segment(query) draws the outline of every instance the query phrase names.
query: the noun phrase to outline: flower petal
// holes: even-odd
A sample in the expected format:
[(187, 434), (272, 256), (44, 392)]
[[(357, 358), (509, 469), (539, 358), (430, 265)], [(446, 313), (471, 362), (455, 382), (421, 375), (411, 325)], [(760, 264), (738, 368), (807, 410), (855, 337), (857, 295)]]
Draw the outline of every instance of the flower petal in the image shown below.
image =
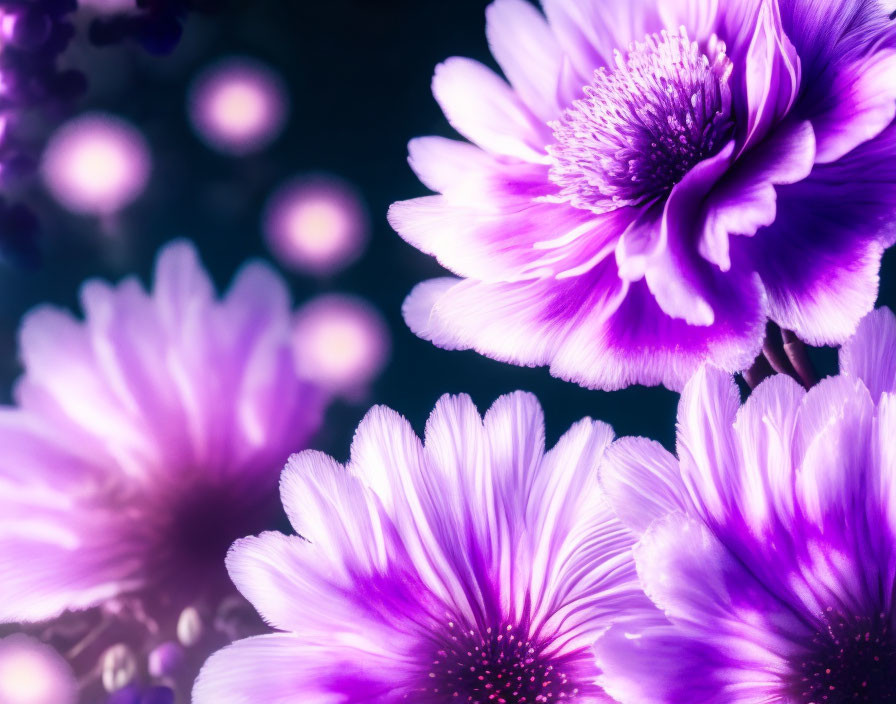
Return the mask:
[[(530, 201), (507, 210), (460, 207), (443, 196), (429, 196), (395, 203), (389, 209), (389, 223), (409, 243), (425, 253), (434, 255), (441, 264), (456, 274), (486, 281), (512, 281), (536, 277), (550, 271), (555, 273), (590, 265), (591, 257), (602, 255), (602, 243), (616, 239), (629, 215), (625, 211), (599, 216), (561, 204)], [(563, 246), (553, 246), (552, 241), (564, 241)]]
[(871, 393), (872, 400), (876, 403), (883, 393), (896, 392), (896, 317), (889, 308), (878, 308), (864, 317), (857, 328), (855, 335), (845, 342), (840, 350), (839, 357), (840, 373), (860, 379)]
[(553, 375), (593, 388), (614, 389), (637, 383), (680, 389), (701, 363), (708, 358), (731, 372), (748, 367), (761, 348), (766, 320), (759, 283), (751, 281), (742, 289), (753, 294), (730, 297), (714, 325), (697, 328), (664, 315), (642, 281), (629, 286), (619, 279), (612, 258), (584, 275), (560, 280), (549, 278), (511, 284), (487, 284), (475, 281), (438, 280), (419, 285), (405, 302), (405, 318), (416, 334), (446, 349), (473, 349), (495, 359), (531, 366), (550, 365)]
[(784, 31), (777, 1), (764, 1), (759, 4), (757, 16), (749, 25), (754, 30), (744, 58), (743, 73), (735, 72), (733, 79), (745, 96), (745, 114), (740, 116), (739, 123), (745, 125), (745, 133), (741, 139), (742, 149), (761, 141), (780, 120), (789, 113), (795, 102), (801, 86), (801, 71), (799, 55)]
[(846, 376), (826, 378), (808, 392), (800, 412), (798, 427), (798, 447), (802, 460), (796, 486), (799, 504), (806, 517), (821, 527), (828, 521), (844, 521), (851, 517), (857, 503), (862, 504), (873, 462), (869, 456), (873, 405), (869, 392), (860, 380)]
[(692, 511), (691, 502), (681, 477), (677, 459), (657, 442), (639, 437), (625, 437), (614, 442), (607, 452), (600, 469), (600, 482), (609, 502), (620, 519), (636, 534), (642, 534), (654, 520), (674, 512), (688, 513)]
[(381, 509), (375, 496), (355, 475), (323, 453), (307, 450), (290, 458), (281, 478), (281, 494), (284, 508), (296, 532), (332, 554), (335, 559), (343, 559), (345, 568), (363, 573), (383, 570), (402, 554), (401, 544), (394, 535), (391, 522)]
[(728, 692), (721, 699), (726, 683), (720, 674), (728, 663), (718, 650), (705, 642), (701, 637), (688, 634), (668, 624), (659, 624), (636, 629), (626, 623), (612, 626), (594, 645), (597, 663), (602, 672), (597, 681), (612, 698), (622, 704), (681, 704), (715, 704), (721, 701), (734, 704), (754, 704), (757, 700), (753, 692), (745, 693), (743, 699), (731, 699), (732, 693)]
[(204, 665), (193, 690), (193, 703), (202, 704), (356, 704), (378, 701), (387, 704), (397, 704), (404, 695), (394, 693), (401, 674), (395, 672), (394, 659), (382, 657), (376, 644), (361, 641), (341, 646), (335, 643), (311, 644), (292, 634), (270, 634), (242, 640), (214, 654)]
[(793, 488), (800, 454), (797, 429), (805, 392), (795, 381), (779, 374), (759, 385), (744, 405), (740, 407), (740, 394), (732, 378), (711, 367), (697, 373), (685, 389), (679, 408), (679, 452), (682, 475), (697, 515), (723, 540), (754, 573), (763, 575), (776, 564), (775, 554), (789, 544), (797, 521)]
[(441, 348), (450, 350), (459, 349), (458, 343), (452, 341), (454, 337), (449, 330), (444, 328), (438, 316), (434, 314), (436, 303), (455, 286), (461, 283), (462, 279), (451, 277), (442, 277), (421, 282), (415, 286), (402, 305), (402, 315), (407, 325), (414, 334), (423, 339), (433, 341)]
[(648, 34), (660, 31), (662, 27), (654, 0), (543, 0), (544, 9), (551, 26), (578, 73), (584, 79), (582, 85), (589, 84), (594, 71), (601, 66), (612, 65), (615, 51), (626, 51), (633, 42), (641, 42)]
[(134, 541), (126, 523), (104, 511), (82, 511), (63, 497), (46, 492), (32, 492), (4, 484), (2, 491), (16, 496), (16, 503), (5, 502), (0, 527), (0, 569), (4, 575), (0, 583), (0, 622), (42, 622), (58, 616), (67, 609), (76, 610), (93, 607), (144, 584), (139, 561), (143, 548)]
[(875, 488), (876, 497), (884, 508), (883, 512), (888, 522), (891, 534), (896, 534), (896, 447), (892, 441), (896, 434), (896, 394), (888, 393), (883, 394), (879, 402), (876, 422), (874, 428), (875, 468), (879, 483)]
[[(104, 369), (96, 361), (88, 330), (69, 314), (49, 307), (41, 307), (29, 313), (23, 322), (20, 333), (20, 353), (27, 373), (16, 389), (18, 403), (42, 416), (47, 423), (53, 418), (62, 432), (93, 445), (101, 452), (104, 444), (108, 446), (107, 453), (120, 456), (135, 451), (149, 451), (146, 438), (123, 407), (115, 386), (106, 382), (102, 375)], [(109, 438), (106, 442), (97, 442), (97, 436)]]
[(739, 515), (753, 536), (769, 536), (782, 529), (787, 531), (794, 514), (793, 488), (797, 450), (795, 446), (796, 424), (806, 392), (793, 378), (777, 373), (756, 387), (738, 413), (733, 427), (740, 450), (739, 467), (724, 467), (729, 470), (724, 482), (740, 497), (735, 502)]
[(454, 57), (437, 66), (433, 82), (433, 92), (451, 125), (461, 134), (487, 151), (514, 157), (535, 163), (545, 163), (547, 158), (544, 148), (551, 140), (550, 132), (521, 101), (508, 84), (483, 64), (466, 58)]
[(625, 704), (641, 701), (633, 696), (641, 690), (631, 681), (645, 665), (643, 647), (658, 646), (659, 678), (647, 680), (656, 685), (648, 700), (662, 702), (743, 702), (770, 701), (779, 691), (780, 683), (777, 672), (794, 645), (788, 638), (798, 639), (805, 629), (795, 615), (779, 603), (701, 523), (675, 513), (652, 524), (635, 549), (635, 557), (644, 590), (661, 609), (676, 628), (648, 623), (642, 634), (635, 623), (624, 628), (633, 634), (626, 640), (618, 631), (607, 641), (597, 641), (598, 664), (606, 670), (602, 679), (611, 694), (621, 695)]
[(700, 270), (708, 268), (694, 254), (691, 243), (697, 217), (703, 201), (730, 165), (734, 151), (734, 143), (730, 142), (718, 154), (699, 163), (673, 188), (666, 202), (661, 227), (661, 240), (665, 245), (651, 260), (646, 271), (645, 279), (658, 304), (668, 316), (682, 319), (691, 325), (704, 326), (713, 324), (715, 312), (708, 298), (711, 293), (708, 289), (715, 283), (724, 285), (724, 279), (711, 276), (715, 273), (707, 271), (709, 278)]
[(545, 122), (558, 118), (561, 109), (557, 99), (563, 54), (557, 40), (543, 15), (530, 3), (525, 0), (496, 0), (488, 7), (486, 32), (492, 53), (516, 92), (537, 116)]
[(775, 186), (799, 182), (809, 176), (815, 160), (815, 138), (811, 123), (805, 122), (779, 127), (762, 143), (732, 165), (732, 169), (721, 180), (708, 196), (704, 211), (704, 220), (698, 248), (701, 255), (724, 271), (728, 271), (731, 266), (729, 235), (754, 235), (759, 228), (774, 223), (777, 211), (777, 193)]
[(534, 614), (543, 618), (547, 632), (561, 630), (574, 647), (588, 648), (599, 633), (622, 614), (632, 615), (651, 607), (644, 597), (636, 578), (630, 552), (634, 537), (613, 514), (598, 484), (598, 466), (613, 436), (611, 428), (605, 424), (586, 419), (573, 426), (547, 455), (531, 489), (527, 513), (528, 535), (532, 545), (530, 561)]
[(890, 127), (882, 135), (861, 145), (835, 164), (817, 166), (807, 180), (777, 189), (778, 205), (775, 223), (759, 230), (753, 238), (739, 238), (731, 244), (733, 249), (741, 248), (761, 277), (769, 298), (770, 317), (782, 327), (794, 331), (805, 341), (814, 345), (841, 344), (854, 332), (859, 320), (873, 308), (878, 288), (878, 272), (883, 246), (890, 244), (896, 231), (892, 214), (896, 205), (896, 127)]
[(615, 313), (607, 320), (602, 340), (605, 353), (594, 360), (605, 367), (612, 384), (601, 388), (619, 388), (635, 383), (650, 385), (661, 384), (673, 390), (680, 390), (699, 367), (708, 360), (730, 372), (739, 371), (749, 366), (760, 350), (765, 328), (765, 302), (759, 281), (749, 280), (740, 284), (739, 292), (730, 296), (714, 310), (714, 324), (707, 326), (693, 326), (664, 314), (643, 281), (633, 284)]
[[(611, 262), (599, 266), (587, 274), (558, 281), (549, 277), (516, 283), (491, 284), (470, 280), (460, 281), (451, 287), (447, 283), (417, 286), (405, 303), (405, 311), (415, 313), (408, 322), (418, 335), (448, 349), (474, 349), (495, 359), (531, 366), (546, 365), (564, 354), (593, 353), (592, 348), (577, 345), (569, 350), (567, 336), (586, 336), (591, 347), (600, 340), (599, 322), (612, 311), (623, 287)], [(564, 377), (588, 385), (599, 386), (606, 369), (598, 365), (578, 364)]]
[(831, 73), (868, 51), (869, 46), (892, 46), (896, 38), (896, 31), (889, 17), (891, 10), (886, 3), (861, 0), (778, 0), (785, 31), (796, 47), (801, 61), (807, 94), (802, 100), (811, 106), (817, 104), (829, 90), (832, 82)]
[(811, 117), (818, 139), (818, 163), (830, 163), (836, 161), (860, 144), (878, 136), (896, 117), (896, 82), (893, 78), (896, 73), (896, 51), (891, 50), (874, 53), (838, 70), (834, 76), (828, 99)]
[(735, 494), (736, 480), (740, 465), (739, 449), (733, 428), (740, 405), (740, 394), (733, 378), (718, 368), (707, 365), (699, 370), (683, 389), (678, 411), (678, 452), (683, 478), (697, 504), (697, 508), (704, 518), (722, 523), (737, 505), (740, 497)]
[(401, 640), (403, 626), (416, 615), (409, 609), (419, 598), (423, 586), (409, 570), (398, 568), (400, 560), (395, 556), (396, 570), (390, 573), (352, 571), (349, 560), (342, 560), (324, 547), (298, 537), (269, 532), (237, 541), (227, 555), (228, 572), (240, 591), (256, 608), (268, 623), (277, 629), (300, 633), (307, 639), (318, 639), (323, 642), (337, 634), (359, 634), (380, 639), (385, 645)]

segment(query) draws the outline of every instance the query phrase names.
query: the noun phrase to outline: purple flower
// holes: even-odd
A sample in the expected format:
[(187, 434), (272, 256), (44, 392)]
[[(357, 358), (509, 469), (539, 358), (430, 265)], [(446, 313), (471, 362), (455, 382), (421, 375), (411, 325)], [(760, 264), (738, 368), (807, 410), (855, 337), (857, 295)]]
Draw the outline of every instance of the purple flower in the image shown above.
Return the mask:
[(113, 287), (99, 280), (86, 283), (80, 293), (86, 321), (48, 306), (31, 313), (22, 325), (20, 344), (25, 373), (15, 389), (17, 405), (0, 411), (0, 621), (39, 621), (122, 597), (139, 599), (140, 608), (132, 613), (158, 641), (187, 631), (176, 623), (180, 609), (214, 605), (231, 590), (222, 561), (231, 542), (251, 530), (262, 530), (276, 520), (278, 472), (291, 452), (304, 448), (321, 421), (322, 394), (298, 377), (294, 367), (290, 302), (284, 284), (268, 267), (255, 263), (245, 266), (221, 302), (191, 245), (181, 242), (168, 245), (159, 255), (153, 292), (148, 295), (134, 278)]
[(657, 608), (653, 616), (607, 630), (595, 646), (603, 686), (623, 704), (759, 704), (769, 702), (807, 704), (896, 701), (896, 452), (896, 319), (889, 310), (877, 310), (862, 321), (857, 334), (841, 351), (841, 375), (826, 379), (807, 393), (791, 378), (778, 374), (759, 385), (743, 406), (732, 378), (714, 367), (702, 370), (686, 385), (679, 410), (678, 460), (652, 441), (625, 437), (608, 449), (600, 480), (620, 518), (641, 537), (633, 551), (641, 584)]
[(545, 452), (542, 411), (535, 397), (521, 393), (501, 397), (482, 419), (468, 396), (442, 397), (428, 421), (423, 444), (404, 419), (385, 407), (373, 408), (359, 426), (346, 467), (320, 453), (307, 451), (292, 458), (280, 481), (284, 506), (299, 537), (268, 533), (237, 542), (228, 557), (229, 571), (237, 586), (273, 627), (286, 631), (240, 641), (210, 658), (193, 692), (195, 704), (246, 704), (250, 702), (317, 704), (485, 702), (610, 701), (594, 683), (597, 675), (589, 645), (617, 614), (642, 603), (630, 559), (630, 533), (612, 516), (597, 485), (596, 465), (613, 436), (609, 426), (586, 419), (573, 426), (552, 450)]
[(637, 383), (680, 389), (702, 361), (709, 360), (727, 371), (743, 370), (759, 353), (767, 318), (814, 344), (841, 343), (874, 304), (881, 253), (893, 241), (896, 204), (896, 26), (879, 0), (542, 0), (546, 17), (526, 0), (496, 0), (487, 11), (487, 33), (492, 52), (510, 83), (475, 61), (453, 57), (437, 68), (432, 90), (453, 127), (473, 144), (430, 136), (410, 142), (410, 163), (425, 185), (441, 194), (394, 204), (390, 212), (391, 225), (409, 242), (461, 277), (425, 281), (406, 299), (405, 318), (416, 334), (448, 349), (473, 349), (499, 360), (528, 366), (549, 365), (554, 375), (594, 388), (614, 389)]

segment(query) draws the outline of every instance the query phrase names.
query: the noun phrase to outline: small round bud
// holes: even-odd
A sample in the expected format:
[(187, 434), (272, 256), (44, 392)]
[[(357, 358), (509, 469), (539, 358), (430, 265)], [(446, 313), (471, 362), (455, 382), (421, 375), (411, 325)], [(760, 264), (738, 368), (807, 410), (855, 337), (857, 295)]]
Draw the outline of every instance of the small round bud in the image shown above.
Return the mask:
[(204, 625), (201, 616), (196, 608), (191, 606), (183, 610), (178, 620), (177, 627), (177, 637), (181, 644), (186, 647), (190, 647), (198, 643), (202, 638), (204, 631)]
[(168, 641), (161, 644), (151, 651), (148, 658), (148, 666), (149, 672), (152, 676), (158, 678), (174, 676), (184, 662), (185, 656), (184, 650), (179, 644), (172, 641)]
[(101, 658), (101, 673), (103, 685), (107, 692), (115, 692), (132, 683), (137, 673), (137, 661), (131, 649), (126, 644), (117, 644), (106, 650)]

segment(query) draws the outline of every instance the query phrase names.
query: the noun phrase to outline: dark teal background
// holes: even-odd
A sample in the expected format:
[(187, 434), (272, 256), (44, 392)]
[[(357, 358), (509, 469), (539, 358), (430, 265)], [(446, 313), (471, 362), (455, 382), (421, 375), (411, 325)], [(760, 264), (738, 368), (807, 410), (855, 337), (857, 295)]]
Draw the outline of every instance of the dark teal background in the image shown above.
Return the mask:
[[(677, 395), (662, 389), (634, 388), (618, 392), (589, 391), (551, 377), (546, 370), (510, 367), (467, 352), (445, 352), (413, 337), (400, 318), (400, 303), (416, 282), (440, 273), (437, 263), (406, 245), (389, 227), (384, 217), (390, 202), (426, 194), (406, 164), (406, 142), (424, 134), (452, 134), (431, 95), (430, 81), (434, 65), (451, 55), (467, 55), (493, 65), (484, 35), (484, 0), (252, 0), (214, 19), (190, 19), (183, 42), (170, 58), (152, 58), (132, 46), (99, 50), (78, 44), (66, 55), (66, 62), (86, 68), (93, 86), (82, 107), (118, 113), (140, 126), (151, 143), (156, 161), (149, 191), (114, 222), (102, 223), (62, 212), (35, 186), (29, 194), (43, 218), (45, 263), (37, 272), (0, 268), (0, 385), (5, 399), (19, 370), (15, 345), (16, 330), (23, 312), (43, 301), (74, 308), (80, 282), (91, 276), (116, 279), (135, 271), (146, 281), (157, 249), (173, 237), (193, 238), (219, 287), (227, 283), (241, 262), (252, 256), (270, 258), (260, 237), (260, 213), (266, 198), (283, 180), (307, 172), (331, 172), (352, 181), (362, 190), (372, 214), (373, 238), (363, 259), (326, 282), (286, 274), (298, 302), (325, 290), (363, 295), (380, 308), (390, 323), (394, 348), (392, 362), (362, 404), (334, 406), (315, 445), (345, 459), (355, 426), (369, 405), (382, 402), (405, 414), (419, 430), (437, 398), (445, 392), (470, 392), (482, 411), (500, 394), (520, 388), (536, 392), (546, 410), (549, 441), (585, 414), (611, 422), (619, 434), (647, 435), (672, 445)], [(186, 91), (193, 76), (206, 64), (232, 54), (250, 55), (269, 63), (283, 75), (290, 89), (293, 111), (285, 134), (271, 147), (255, 157), (235, 159), (212, 153), (192, 134), (184, 109)], [(891, 254), (884, 263), (881, 303), (896, 304), (896, 262)], [(833, 371), (835, 358), (831, 351), (817, 355), (822, 372)], [(37, 124), (37, 134), (51, 126)]]

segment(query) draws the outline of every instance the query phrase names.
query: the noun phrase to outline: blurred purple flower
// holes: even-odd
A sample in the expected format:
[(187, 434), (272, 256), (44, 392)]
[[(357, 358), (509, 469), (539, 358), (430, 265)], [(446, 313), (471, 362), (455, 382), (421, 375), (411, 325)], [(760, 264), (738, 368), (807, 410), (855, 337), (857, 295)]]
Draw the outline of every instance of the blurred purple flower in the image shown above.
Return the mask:
[(496, 359), (523, 365), (550, 365), (553, 374), (589, 387), (612, 389), (635, 383), (679, 388), (706, 358), (728, 371), (745, 369), (759, 352), (767, 317), (813, 344), (842, 343), (874, 304), (881, 251), (893, 241), (896, 204), (896, 26), (878, 0), (542, 0), (546, 18), (526, 0), (496, 0), (487, 11), (487, 33), (492, 51), (510, 84), (472, 59), (452, 58), (437, 68), (432, 89), (451, 124), (474, 145), (431, 136), (410, 143), (410, 163), (425, 185), (441, 194), (394, 204), (390, 223), (405, 239), (463, 278), (434, 279), (417, 286), (405, 304), (405, 319), (417, 334), (451, 350), (471, 348)]
[(621, 519), (642, 538), (633, 551), (642, 585), (658, 608), (652, 617), (610, 629), (595, 645), (605, 689), (623, 704), (692, 704), (785, 702), (799, 704), (894, 701), (896, 674), (896, 505), (896, 319), (889, 310), (877, 310), (863, 320), (856, 335), (841, 351), (841, 376), (826, 379), (807, 392), (788, 376), (777, 375), (760, 384), (743, 406), (732, 377), (712, 367), (699, 372), (684, 390), (679, 409), (678, 460), (657, 444), (642, 438), (622, 438), (607, 451), (600, 482)]
[(589, 644), (617, 613), (643, 602), (630, 566), (630, 534), (609, 513), (596, 481), (596, 466), (613, 434), (609, 426), (586, 419), (572, 427), (551, 451), (545, 452), (542, 410), (534, 396), (518, 393), (500, 398), (482, 419), (468, 396), (442, 397), (429, 419), (423, 444), (406, 421), (388, 408), (375, 408), (363, 420), (355, 436), (349, 463), (343, 467), (324, 454), (307, 451), (292, 458), (281, 479), (282, 500), (298, 536), (267, 533), (238, 542), (228, 556), (228, 568), (237, 586), (279, 633), (243, 640), (211, 657), (193, 689), (195, 704), (360, 702), (547, 701), (608, 702), (598, 687)]
[(190, 243), (176, 242), (163, 249), (156, 265), (154, 289), (149, 296), (133, 277), (114, 287), (100, 281), (87, 282), (80, 293), (86, 321), (48, 306), (32, 312), (23, 323), (19, 345), (25, 373), (15, 389), (17, 406), (0, 410), (0, 617), (1, 621), (39, 621), (119, 597), (139, 603), (133, 617), (145, 623), (156, 644), (167, 637), (191, 646), (202, 638), (199, 619), (232, 590), (222, 560), (235, 538), (269, 527), (277, 515), (277, 475), (290, 453), (304, 448), (321, 421), (323, 394), (298, 376), (293, 360), (291, 311), (288, 293), (281, 279), (266, 266), (254, 262), (244, 267), (223, 299), (219, 300)]

